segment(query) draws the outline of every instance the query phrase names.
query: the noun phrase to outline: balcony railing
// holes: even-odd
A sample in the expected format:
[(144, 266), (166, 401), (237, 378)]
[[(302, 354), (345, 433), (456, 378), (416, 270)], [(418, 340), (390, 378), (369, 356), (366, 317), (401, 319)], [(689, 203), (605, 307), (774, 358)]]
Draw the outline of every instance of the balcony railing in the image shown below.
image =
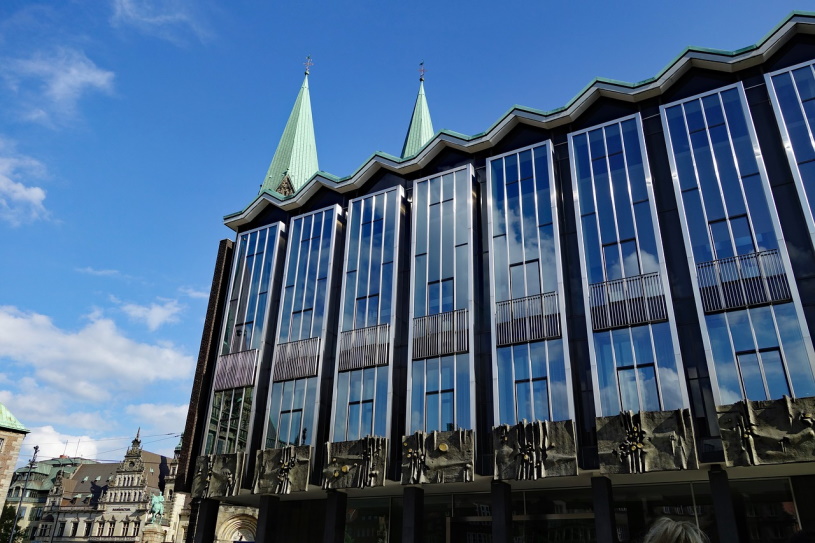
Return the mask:
[(777, 250), (770, 250), (701, 263), (697, 264), (697, 273), (703, 310), (707, 313), (774, 303), (791, 301), (791, 294), (787, 277), (783, 263)]
[(667, 320), (667, 308), (660, 273), (651, 273), (614, 280), (589, 285), (589, 297), (592, 325), (595, 331)]
[(214, 382), (214, 390), (217, 391), (248, 386), (252, 386), (254, 383), (256, 360), (258, 351), (253, 349), (220, 356), (218, 359), (216, 372)]
[(413, 322), (413, 344), (412, 359), (422, 359), (469, 351), (469, 319), (468, 310), (463, 309), (454, 311), (415, 318)]
[(515, 299), (496, 303), (496, 344), (501, 346), (561, 337), (561, 330), (558, 297), (557, 291)]
[(341, 332), (339, 340), (338, 370), (343, 371), (383, 365), (388, 364), (389, 332), (389, 323), (381, 325)]
[(281, 381), (305, 377), (317, 376), (317, 372), (320, 349), (320, 337), (279, 344), (275, 348), (273, 368), (273, 381)]

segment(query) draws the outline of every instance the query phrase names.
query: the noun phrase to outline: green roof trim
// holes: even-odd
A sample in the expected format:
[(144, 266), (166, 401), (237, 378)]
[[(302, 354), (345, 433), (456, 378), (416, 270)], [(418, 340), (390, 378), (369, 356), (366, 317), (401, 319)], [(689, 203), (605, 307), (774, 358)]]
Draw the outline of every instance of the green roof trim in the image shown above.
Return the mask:
[(0, 429), (14, 431), (22, 433), (29, 433), (30, 431), (22, 425), (18, 419), (0, 402)]
[[(474, 135), (467, 135), (446, 129), (437, 132), (410, 153), (407, 148), (413, 126), (413, 117), (401, 158), (382, 152), (372, 153), (352, 174), (341, 177), (314, 169), (308, 179), (298, 185), (294, 193), (283, 195), (271, 190), (264, 191), (281, 202), (293, 198), (302, 188), (318, 178), (338, 184), (351, 180), (372, 162), (379, 159), (398, 165), (412, 160), (433, 142), (443, 139), (448, 141), (451, 139), (466, 143), (485, 137), (511, 117), (518, 114), (528, 114), (542, 117), (544, 121), (568, 110), (585, 96), (599, 87), (605, 86), (616, 87), (622, 90), (635, 90), (657, 82), (676, 66), (684, 61), (690, 61), (693, 55), (709, 55), (716, 57), (734, 58), (759, 49), (775, 36), (781, 29), (796, 17), (815, 19), (815, 12), (807, 11), (793, 11), (755, 44), (732, 51), (692, 46), (686, 48), (663, 68), (657, 75), (634, 83), (599, 77), (595, 78), (564, 105), (550, 110), (542, 110), (526, 106), (514, 105), (487, 129)], [(242, 210), (224, 216), (224, 222), (228, 223), (244, 214), (262, 198), (264, 190)], [(414, 111), (414, 117), (422, 99), (427, 106), (422, 84)], [(802, 23), (815, 26), (815, 21), (809, 20)], [(429, 110), (427, 114), (428, 127), (430, 127)], [(604, 90), (615, 91), (608, 88)], [(716, 62), (714, 57), (711, 61)]]
[(308, 82), (308, 72), (305, 77), (269, 168), (261, 186), (261, 192), (277, 193), (283, 195), (296, 194), (319, 169)]
[(408, 157), (417, 154), (434, 136), (434, 132), (425, 93), (422, 79), (420, 85), (409, 127), (400, 157)]

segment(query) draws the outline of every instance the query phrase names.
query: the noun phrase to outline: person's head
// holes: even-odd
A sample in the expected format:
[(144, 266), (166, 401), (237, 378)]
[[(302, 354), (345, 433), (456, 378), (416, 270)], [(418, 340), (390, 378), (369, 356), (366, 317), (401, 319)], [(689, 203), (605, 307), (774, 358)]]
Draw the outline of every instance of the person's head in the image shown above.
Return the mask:
[(709, 541), (705, 534), (700, 531), (695, 525), (686, 521), (675, 521), (667, 517), (661, 517), (654, 522), (644, 539), (642, 543), (706, 543)]

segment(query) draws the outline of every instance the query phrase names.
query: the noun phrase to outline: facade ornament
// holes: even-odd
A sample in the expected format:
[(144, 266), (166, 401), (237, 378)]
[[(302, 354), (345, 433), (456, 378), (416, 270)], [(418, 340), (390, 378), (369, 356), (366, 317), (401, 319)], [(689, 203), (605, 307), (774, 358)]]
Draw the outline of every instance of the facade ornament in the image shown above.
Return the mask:
[(434, 431), (428, 433), (419, 431), (410, 436), (405, 436), (402, 441), (402, 469), (401, 484), (410, 484), (462, 482), (472, 482), (474, 474), (474, 435), (473, 430), (460, 430), (442, 432)]
[(513, 426), (503, 425), (493, 428), (494, 467), (494, 479), (499, 480), (534, 480), (544, 477), (577, 475), (577, 463), (573, 421), (540, 421), (528, 422), (524, 420)]
[(637, 474), (656, 471), (699, 469), (692, 423), (689, 408), (672, 411), (657, 411), (623, 412), (615, 416), (596, 418), (598, 446), (601, 474)]
[(815, 454), (815, 398), (791, 398), (785, 395), (781, 400), (757, 401), (744, 400), (729, 405), (717, 406), (718, 419), (724, 451), (726, 466), (749, 466), (791, 463), (811, 460)]
[(311, 446), (288, 446), (283, 448), (262, 450), (257, 452), (255, 476), (253, 488), (253, 492), (257, 494), (272, 494), (283, 495), (306, 490), (308, 485), (311, 455)]
[(323, 473), (322, 488), (327, 489), (361, 488), (379, 486), (384, 484), (386, 465), (386, 458), (388, 447), (388, 439), (381, 437), (367, 436), (360, 440), (332, 443), (326, 443), (325, 447), (326, 457), (326, 463)]

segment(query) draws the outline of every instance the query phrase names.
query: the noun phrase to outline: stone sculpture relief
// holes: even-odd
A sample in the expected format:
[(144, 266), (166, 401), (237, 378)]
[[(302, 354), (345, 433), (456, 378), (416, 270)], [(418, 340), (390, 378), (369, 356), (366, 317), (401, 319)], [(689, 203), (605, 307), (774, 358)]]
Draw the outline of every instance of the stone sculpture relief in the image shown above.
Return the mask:
[(387, 439), (382, 437), (373, 437), (369, 436), (360, 440), (332, 443), (326, 443), (326, 465), (323, 471), (322, 489), (336, 489), (359, 488), (383, 486), (385, 478), (387, 447)]
[(402, 469), (401, 484), (460, 482), (472, 482), (474, 473), (474, 434), (472, 430), (455, 430), (443, 432), (417, 432), (412, 435), (404, 437), (402, 441)]
[(544, 421), (527, 422), (523, 421), (513, 426), (507, 425), (493, 427), (494, 467), (494, 479), (499, 480), (534, 480), (544, 477), (577, 475), (576, 451), (573, 422), (569, 420), (556, 422)]
[(201, 456), (196, 459), (196, 470), (193, 479), (191, 493), (193, 497), (201, 498), (216, 497), (225, 497), (238, 495), (240, 490), (245, 462), (245, 453), (240, 453)]
[(253, 492), (257, 494), (288, 494), (293, 491), (297, 492), (306, 490), (308, 485), (311, 455), (311, 446), (289, 446), (284, 448), (274, 449), (265, 449), (257, 452), (257, 457)]
[(698, 463), (691, 417), (688, 408), (674, 411), (623, 412), (619, 415), (607, 417), (597, 417), (596, 422), (599, 460), (601, 473), (609, 474), (698, 469)]
[(727, 466), (747, 466), (811, 461), (815, 461), (815, 397), (793, 399), (786, 396), (779, 400), (759, 401), (741, 401), (731, 405), (717, 406), (717, 413)]

